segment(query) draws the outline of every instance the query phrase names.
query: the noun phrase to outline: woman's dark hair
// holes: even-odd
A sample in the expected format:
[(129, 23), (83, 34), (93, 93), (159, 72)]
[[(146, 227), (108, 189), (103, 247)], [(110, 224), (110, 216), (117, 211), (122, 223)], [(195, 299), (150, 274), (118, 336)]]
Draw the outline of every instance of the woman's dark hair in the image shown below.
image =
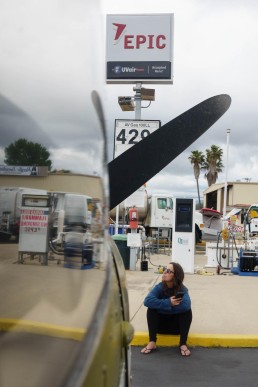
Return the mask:
[[(184, 280), (184, 272), (182, 267), (179, 263), (173, 262), (168, 263), (173, 265), (174, 272), (173, 285), (173, 289), (176, 291), (172, 293), (176, 293), (178, 291), (182, 284)], [(164, 291), (166, 294), (168, 289), (167, 285), (164, 281), (162, 282)]]

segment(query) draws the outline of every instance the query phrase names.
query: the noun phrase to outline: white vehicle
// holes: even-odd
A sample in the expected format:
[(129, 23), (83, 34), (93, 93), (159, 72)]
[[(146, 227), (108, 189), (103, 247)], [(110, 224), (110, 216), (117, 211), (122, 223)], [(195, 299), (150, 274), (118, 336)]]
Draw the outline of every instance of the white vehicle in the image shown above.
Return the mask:
[(8, 240), (13, 236), (18, 239), (19, 232), (19, 228), (20, 212), (22, 201), (22, 195), (30, 193), (31, 194), (45, 194), (48, 192), (45, 190), (35, 189), (19, 187), (0, 187), (0, 240)]
[(246, 229), (249, 233), (250, 236), (253, 236), (258, 234), (258, 204), (253, 204), (248, 208), (247, 213), (247, 220)]
[(153, 194), (148, 197), (148, 204), (146, 216), (145, 221), (145, 226), (152, 228), (172, 228), (173, 214), (173, 197), (168, 195), (160, 194)]
[[(139, 224), (144, 226), (146, 231), (146, 236), (154, 236), (159, 229), (161, 238), (164, 234), (165, 230), (171, 230), (171, 237), (172, 235), (173, 213), (173, 195), (163, 194), (154, 194), (148, 195), (146, 189), (142, 187), (133, 194), (125, 201), (120, 204), (119, 209), (119, 224), (127, 224), (126, 215), (128, 211), (128, 207), (135, 205), (138, 209), (139, 215)], [(217, 211), (208, 209), (203, 209), (201, 210), (195, 211), (196, 237), (197, 242), (201, 240), (203, 235), (209, 235), (216, 236), (218, 231), (222, 229), (221, 213)], [(109, 213), (112, 220), (116, 220), (116, 210), (114, 209)], [(169, 232), (165, 235), (169, 236)], [(141, 205), (137, 205), (138, 202)]]
[[(127, 199), (119, 205), (119, 224), (128, 224), (127, 218), (128, 216), (128, 211), (130, 207), (136, 206), (138, 210), (139, 219), (138, 217), (139, 225), (146, 227), (146, 234), (152, 235), (152, 231), (160, 229), (172, 229), (173, 209), (173, 197), (166, 194), (154, 194), (148, 195), (145, 188), (141, 188), (138, 190)], [(116, 209), (113, 209), (110, 213), (110, 217), (114, 222), (116, 218)]]
[(19, 232), (19, 226), (22, 201), (22, 194), (51, 194), (52, 228), (52, 237), (57, 237), (59, 232), (65, 232), (76, 226), (82, 230), (86, 230), (87, 225), (91, 224), (91, 214), (92, 198), (88, 196), (74, 193), (54, 192), (49, 193), (47, 190), (17, 187), (0, 187), (0, 238), (6, 240), (10, 239), (13, 235), (18, 240)]

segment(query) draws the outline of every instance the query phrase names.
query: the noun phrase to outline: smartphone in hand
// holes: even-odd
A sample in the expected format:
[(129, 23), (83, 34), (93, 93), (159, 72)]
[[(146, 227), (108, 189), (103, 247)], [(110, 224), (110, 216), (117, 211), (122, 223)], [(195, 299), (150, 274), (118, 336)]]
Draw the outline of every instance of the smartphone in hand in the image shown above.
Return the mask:
[(178, 292), (177, 293), (175, 297), (178, 298), (183, 298), (184, 294), (184, 292), (180, 291)]

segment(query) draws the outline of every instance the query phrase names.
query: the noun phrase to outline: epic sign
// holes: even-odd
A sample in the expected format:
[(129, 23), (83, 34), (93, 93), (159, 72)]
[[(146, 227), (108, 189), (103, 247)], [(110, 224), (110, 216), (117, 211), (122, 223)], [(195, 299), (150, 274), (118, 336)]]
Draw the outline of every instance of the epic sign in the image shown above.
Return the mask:
[[(161, 41), (166, 41), (166, 39), (165, 35), (159, 35), (155, 37), (154, 35), (147, 35), (140, 34), (142, 35), (124, 35), (124, 48), (127, 49), (132, 49), (136, 48), (138, 49), (142, 46), (140, 45), (145, 45), (147, 42), (147, 48), (152, 49), (157, 48), (162, 49), (166, 47), (166, 46), (165, 42), (161, 43)], [(124, 24), (117, 23), (113, 23), (113, 25), (116, 29), (116, 33), (114, 38), (114, 42), (120, 41), (119, 40), (121, 36), (122, 36), (123, 32), (126, 28), (126, 25)]]
[(124, 48), (127, 49), (134, 49), (134, 48), (138, 49), (142, 46), (144, 45), (145, 46), (149, 49), (154, 49), (155, 47), (159, 49), (163, 49), (167, 46), (164, 42), (167, 38), (163, 35), (158, 35), (155, 39), (154, 35), (146, 35), (148, 36), (142, 35), (135, 35), (137, 36), (131, 35), (125, 35), (124, 40)]
[[(124, 80), (127, 81), (139, 81), (150, 80), (158, 82), (172, 82), (172, 51), (173, 29), (173, 14), (160, 14), (146, 15), (107, 15), (107, 81), (112, 82)], [(124, 71), (124, 69), (134, 69), (134, 71)]]

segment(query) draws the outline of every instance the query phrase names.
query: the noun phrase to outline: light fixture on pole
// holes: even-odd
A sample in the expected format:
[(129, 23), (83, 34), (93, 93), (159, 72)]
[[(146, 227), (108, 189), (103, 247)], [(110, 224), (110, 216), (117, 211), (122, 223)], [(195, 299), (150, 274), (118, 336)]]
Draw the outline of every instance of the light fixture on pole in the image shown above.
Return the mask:
[(155, 101), (155, 89), (151, 89), (141, 88), (141, 100), (154, 101)]
[(123, 111), (134, 111), (135, 109), (135, 107), (134, 98), (129, 96), (125, 97), (120, 96), (119, 98), (118, 96), (118, 103)]
[(135, 91), (135, 95), (133, 96), (119, 96), (118, 99), (118, 103), (123, 111), (135, 111), (136, 113), (136, 119), (140, 119), (141, 113), (140, 114), (141, 106), (141, 101), (155, 101), (155, 89), (149, 89), (143, 88), (141, 87), (141, 83), (139, 81), (133, 89)]

